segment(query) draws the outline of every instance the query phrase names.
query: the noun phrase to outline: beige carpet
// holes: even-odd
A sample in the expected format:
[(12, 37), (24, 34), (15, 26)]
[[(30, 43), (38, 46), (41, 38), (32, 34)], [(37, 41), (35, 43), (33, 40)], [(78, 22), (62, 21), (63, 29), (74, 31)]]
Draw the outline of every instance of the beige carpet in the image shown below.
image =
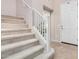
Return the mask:
[(55, 50), (55, 54), (53, 59), (78, 59), (78, 53), (77, 55), (78, 52), (78, 48), (77, 50), (78, 46), (75, 46), (66, 44), (54, 42), (52, 42), (51, 47), (53, 47)]

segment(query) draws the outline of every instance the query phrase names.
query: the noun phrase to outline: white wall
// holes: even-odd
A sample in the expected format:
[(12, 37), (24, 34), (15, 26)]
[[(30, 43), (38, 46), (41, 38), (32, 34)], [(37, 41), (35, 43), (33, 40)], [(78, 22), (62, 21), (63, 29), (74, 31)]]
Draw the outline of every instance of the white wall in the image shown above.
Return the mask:
[(36, 0), (32, 0), (32, 7), (37, 9), (40, 13), (43, 13), (44, 9), (43, 11), (43, 7), (44, 5), (50, 8), (51, 9), (53, 9), (53, 0), (38, 0), (40, 1)]
[[(36, 0), (33, 0), (32, 3), (32, 7), (36, 9), (42, 14), (44, 13), (43, 7), (44, 5), (48, 7), (53, 10), (53, 5), (54, 7), (53, 3), (53, 0), (38, 0), (40, 1)], [(51, 36), (50, 37), (52, 42), (54, 39), (54, 19), (53, 14), (52, 12), (51, 18), (50, 22), (51, 21), (50, 25), (51, 23), (51, 28), (50, 30), (51, 34), (50, 32)]]
[(54, 11), (53, 15), (54, 19), (54, 41), (58, 41), (59, 43), (60, 39), (60, 7), (63, 0), (53, 0), (53, 4), (54, 6), (53, 7)]
[[(43, 9), (43, 5), (45, 5), (51, 9), (53, 10), (54, 8), (54, 0), (26, 0), (28, 4), (32, 7), (36, 9), (37, 9), (42, 15), (44, 10)], [(22, 7), (24, 6), (22, 0), (17, 0), (17, 16), (24, 16), (25, 19), (26, 17), (27, 24), (29, 22), (31, 22), (32, 16), (31, 14), (30, 16), (31, 12), (27, 7)], [(54, 40), (55, 38), (55, 30), (54, 27), (55, 29), (54, 25), (55, 25), (54, 21), (55, 21), (54, 17), (54, 13), (52, 13), (51, 18), (51, 40)], [(30, 24), (31, 24), (32, 23), (30, 23)]]
[[(54, 40), (59, 41), (60, 39), (60, 29), (59, 31), (58, 27), (60, 24), (60, 9), (61, 1), (63, 0), (27, 0), (30, 5), (35, 8), (42, 14), (43, 12), (43, 5), (45, 5), (54, 10), (54, 11), (51, 16), (51, 39)], [(24, 5), (22, 1), (23, 0), (1, 0), (1, 9), (2, 15), (8, 15), (17, 16), (24, 17), (25, 18), (27, 23), (29, 22), (30, 26), (31, 24), (32, 15), (30, 15), (31, 13), (30, 9), (29, 9), (26, 7)]]
[(23, 6), (24, 8), (22, 1), (23, 0), (16, 0), (16, 16), (19, 16), (24, 17), (23, 11), (24, 13), (24, 9)]
[[(58, 27), (60, 24), (60, 9), (61, 1), (63, 0), (26, 0), (30, 5), (32, 7), (36, 9), (42, 14), (43, 14), (43, 5), (45, 5), (53, 10), (54, 10), (54, 11), (51, 16), (51, 41), (55, 40), (56, 41), (60, 41), (60, 29), (59, 31)], [(31, 22), (32, 17), (33, 16), (29, 14), (31, 14), (31, 11), (26, 7), (22, 7), (24, 6), (22, 2), (22, 0), (17, 0), (17, 16), (24, 16), (25, 19), (26, 17), (27, 24), (29, 22)], [(23, 8), (23, 9), (22, 10), (22, 8)], [(31, 16), (29, 16), (29, 15), (30, 15)], [(30, 23), (30, 24), (31, 24), (32, 23)]]
[(60, 24), (60, 7), (62, 0), (38, 0), (40, 1), (36, 0), (31, 1), (33, 2), (33, 7), (40, 11), (42, 14), (43, 12), (43, 5), (45, 5), (51, 9), (53, 10), (53, 12), (51, 16), (51, 41), (60, 41), (60, 30), (58, 29)]
[(5, 15), (16, 16), (16, 0), (1, 0), (1, 11), (2, 15)]
[[(25, 5), (23, 2), (23, 0), (17, 0), (16, 3), (16, 16), (21, 17), (23, 17), (26, 21), (27, 25), (28, 23), (30, 28), (31, 26), (32, 22), (31, 24), (32, 17), (31, 10), (26, 6)], [(31, 4), (30, 2), (29, 4)]]

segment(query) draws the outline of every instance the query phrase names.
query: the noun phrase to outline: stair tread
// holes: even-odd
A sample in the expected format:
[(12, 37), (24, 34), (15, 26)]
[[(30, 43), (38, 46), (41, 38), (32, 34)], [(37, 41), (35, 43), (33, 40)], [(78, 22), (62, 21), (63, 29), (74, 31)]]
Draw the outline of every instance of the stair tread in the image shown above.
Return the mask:
[(4, 59), (24, 59), (22, 58), (26, 57), (30, 55), (43, 48), (43, 46), (39, 45), (35, 46), (32, 47), (27, 49), (15, 54), (10, 56)]
[(5, 18), (1, 18), (2, 23), (8, 23), (6, 22), (11, 23), (9, 22), (14, 23), (18, 23), (19, 24), (20, 23), (21, 25), (21, 21), (23, 24), (25, 20), (18, 19), (20, 20), (15, 19), (11, 19)]
[(0, 38), (5, 40), (7, 38), (19, 37), (27, 35), (33, 35), (35, 33), (25, 33), (21, 34), (17, 34), (13, 35), (15, 34), (10, 35), (0, 36), (2, 37)]
[(27, 24), (22, 24), (10, 23), (1, 23), (2, 26), (2, 24), (7, 25), (29, 25)]
[(1, 31), (13, 31), (24, 30), (30, 30), (32, 28), (20, 28), (10, 29), (6, 28), (8, 29), (1, 29)]
[(14, 20), (19, 21), (23, 21), (25, 20), (19, 19), (17, 20), (16, 18), (12, 19), (14, 18), (10, 19), (12, 18), (1, 18), (1, 20), (7, 20), (5, 21), (10, 20)]
[(1, 46), (1, 51), (9, 50), (10, 49), (14, 48), (25, 45), (30, 44), (30, 43), (38, 41), (38, 39), (28, 39), (30, 40), (26, 40), (14, 43), (10, 44), (4, 45)]
[(24, 20), (24, 18), (22, 17), (13, 16), (5, 15), (1, 15), (2, 18), (6, 18), (10, 19), (8, 18), (13, 19), (19, 19)]

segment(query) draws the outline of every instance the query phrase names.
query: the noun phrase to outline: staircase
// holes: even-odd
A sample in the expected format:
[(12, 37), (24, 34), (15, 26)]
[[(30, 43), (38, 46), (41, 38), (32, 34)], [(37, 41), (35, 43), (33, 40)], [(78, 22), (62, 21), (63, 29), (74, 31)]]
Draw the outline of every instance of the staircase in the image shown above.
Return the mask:
[[(46, 48), (44, 44), (41, 44), (40, 39), (43, 39), (39, 37), (41, 37), (41, 36), (37, 34), (37, 33), (39, 31), (36, 30), (34, 30), (37, 31), (35, 34), (35, 32), (33, 30), (33, 28), (29, 28), (28, 24), (24, 23), (27, 22), (23, 19), (25, 18), (16, 17), (12, 16), (2, 15), (1, 18), (1, 59), (52, 59), (54, 53), (54, 49), (52, 49), (48, 52), (44, 52), (46, 51), (45, 48)], [(39, 36), (38, 38), (36, 37)]]
[(1, 52), (2, 56), (1, 54), (1, 59), (38, 59), (38, 56), (42, 54), (43, 54), (44, 50), (44, 47), (40, 44), (38, 39), (36, 38), (35, 33), (33, 33), (31, 28), (28, 27), (28, 24), (26, 24), (24, 19), (19, 17), (10, 16), (6, 16), (2, 15), (1, 22), (2, 22), (1, 25), (1, 29), (2, 27), (1, 32), (2, 36), (1, 37)]

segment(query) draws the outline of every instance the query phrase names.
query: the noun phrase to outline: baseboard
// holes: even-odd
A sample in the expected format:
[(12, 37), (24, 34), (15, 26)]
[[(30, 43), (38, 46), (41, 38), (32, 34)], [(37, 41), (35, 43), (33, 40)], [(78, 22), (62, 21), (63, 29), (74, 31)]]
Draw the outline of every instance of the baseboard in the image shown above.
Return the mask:
[(70, 43), (65, 42), (61, 42), (61, 43), (70, 45), (77, 46), (78, 46), (78, 45)]

